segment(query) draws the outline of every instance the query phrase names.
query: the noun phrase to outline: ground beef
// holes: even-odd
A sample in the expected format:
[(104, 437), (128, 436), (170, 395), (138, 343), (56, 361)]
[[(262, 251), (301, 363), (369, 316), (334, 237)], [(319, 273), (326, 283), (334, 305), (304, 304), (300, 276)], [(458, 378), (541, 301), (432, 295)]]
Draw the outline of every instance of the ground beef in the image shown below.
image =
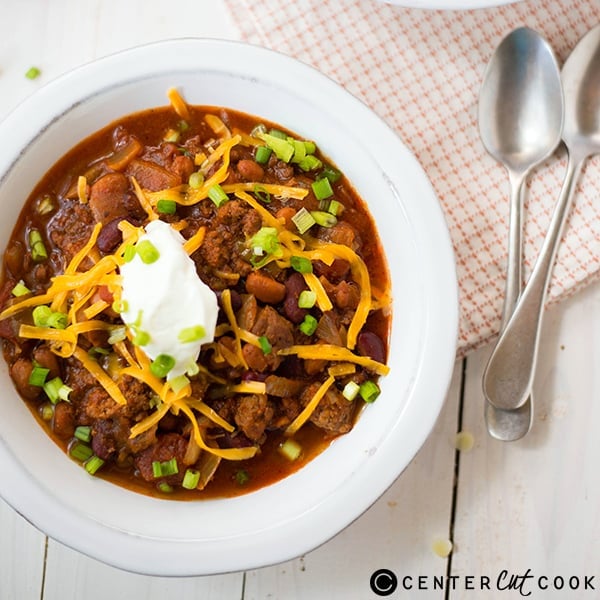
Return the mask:
[(263, 436), (266, 428), (268, 427), (275, 413), (272, 402), (264, 394), (258, 395), (257, 394), (240, 396), (237, 400), (234, 415), (235, 422), (245, 435), (252, 441), (259, 442)]
[(179, 473), (162, 479), (170, 484), (176, 484), (182, 481), (185, 470), (185, 466), (183, 463), (183, 458), (186, 452), (188, 444), (188, 440), (180, 434), (174, 433), (167, 433), (157, 437), (156, 443), (135, 456), (135, 465), (143, 479), (147, 481), (155, 481), (152, 466), (152, 462), (157, 461), (163, 462), (175, 458), (177, 461)]
[[(340, 391), (335, 387), (330, 387), (313, 412), (309, 420), (315, 425), (320, 428), (331, 434), (341, 434), (346, 433), (352, 429), (353, 422), (354, 418), (355, 404), (346, 400)], [(307, 404), (320, 387), (321, 383), (313, 383), (303, 392), (302, 399), (303, 404)]]
[(65, 256), (66, 263), (83, 247), (90, 237), (95, 221), (94, 217), (88, 205), (81, 204), (78, 200), (66, 200), (50, 221), (47, 228), (49, 237), (52, 242)]

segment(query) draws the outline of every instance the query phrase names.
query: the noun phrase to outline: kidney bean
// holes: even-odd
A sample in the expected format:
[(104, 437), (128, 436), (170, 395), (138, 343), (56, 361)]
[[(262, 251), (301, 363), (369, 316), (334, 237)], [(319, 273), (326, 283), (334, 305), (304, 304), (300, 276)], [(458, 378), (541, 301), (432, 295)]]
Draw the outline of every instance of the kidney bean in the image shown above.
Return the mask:
[(10, 272), (17, 277), (20, 276), (23, 267), (23, 263), (25, 252), (23, 245), (19, 242), (14, 242), (5, 252), (4, 257), (5, 263)]
[(237, 164), (237, 170), (242, 178), (248, 181), (255, 181), (260, 182), (264, 177), (264, 170), (261, 165), (260, 165), (253, 160), (245, 159), (241, 159)]
[(308, 312), (307, 309), (301, 308), (298, 305), (298, 299), (302, 291), (308, 289), (303, 277), (300, 273), (294, 273), (285, 281), (285, 287), (286, 293), (283, 305), (283, 309), (286, 316), (289, 320), (296, 324), (301, 323)]
[(105, 254), (112, 253), (122, 241), (122, 233), (118, 226), (123, 217), (117, 217), (104, 225), (101, 230), (98, 236), (97, 243), (98, 249)]
[(286, 286), (261, 272), (257, 271), (253, 271), (248, 276), (246, 280), (246, 289), (248, 293), (253, 295), (259, 300), (268, 304), (276, 304), (282, 301), (286, 295)]
[(385, 345), (378, 335), (370, 331), (362, 331), (357, 338), (357, 348), (359, 353), (364, 356), (367, 356), (376, 361), (381, 363), (385, 363)]

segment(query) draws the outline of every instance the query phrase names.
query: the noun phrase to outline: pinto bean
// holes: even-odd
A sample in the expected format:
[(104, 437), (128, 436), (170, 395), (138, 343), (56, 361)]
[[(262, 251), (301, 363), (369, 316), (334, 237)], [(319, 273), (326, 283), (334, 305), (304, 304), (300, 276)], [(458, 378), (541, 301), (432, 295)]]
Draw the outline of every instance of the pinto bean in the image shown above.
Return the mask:
[(25, 253), (23, 245), (17, 241), (12, 244), (5, 252), (4, 257), (5, 263), (10, 272), (17, 277), (20, 276), (22, 270)]
[(176, 174), (180, 176), (183, 182), (187, 182), (189, 178), (194, 171), (195, 168), (193, 160), (188, 156), (183, 155), (179, 155), (174, 158), (171, 167), (171, 171)]
[(29, 382), (29, 378), (33, 369), (33, 365), (30, 360), (23, 358), (19, 358), (14, 362), (10, 368), (10, 375), (18, 392), (26, 399), (33, 400), (37, 398), (41, 392), (42, 388), (30, 385)]
[(264, 170), (261, 165), (260, 165), (253, 160), (247, 159), (241, 159), (237, 164), (237, 169), (240, 176), (244, 179), (248, 181), (262, 181), (264, 177)]
[(370, 331), (362, 331), (357, 338), (357, 348), (359, 353), (364, 356), (367, 356), (376, 361), (381, 363), (385, 363), (385, 345), (378, 335)]
[(261, 272), (257, 271), (253, 271), (248, 276), (246, 280), (246, 289), (248, 293), (253, 295), (259, 300), (268, 304), (276, 304), (282, 301), (286, 295), (286, 286)]
[(75, 428), (74, 413), (73, 405), (67, 402), (59, 402), (55, 407), (52, 425), (54, 433), (61, 439), (68, 439), (73, 436)]
[(301, 323), (308, 311), (298, 306), (298, 300), (301, 292), (304, 290), (309, 289), (300, 273), (294, 273), (285, 281), (285, 287), (286, 293), (283, 306), (283, 310), (287, 318), (295, 324)]
[(106, 224), (117, 217), (121, 216), (127, 212), (123, 207), (124, 201), (129, 189), (129, 182), (126, 176), (121, 173), (116, 172), (106, 174), (93, 183), (90, 189), (89, 206), (94, 216), (96, 221)]
[(49, 347), (45, 345), (40, 345), (33, 352), (33, 359), (42, 367), (50, 370), (46, 379), (48, 380), (61, 375), (59, 363), (57, 356), (51, 351)]
[(296, 227), (292, 220), (297, 211), (293, 207), (289, 206), (284, 206), (277, 211), (275, 215), (277, 219), (283, 220), (285, 228), (294, 231), (296, 230)]

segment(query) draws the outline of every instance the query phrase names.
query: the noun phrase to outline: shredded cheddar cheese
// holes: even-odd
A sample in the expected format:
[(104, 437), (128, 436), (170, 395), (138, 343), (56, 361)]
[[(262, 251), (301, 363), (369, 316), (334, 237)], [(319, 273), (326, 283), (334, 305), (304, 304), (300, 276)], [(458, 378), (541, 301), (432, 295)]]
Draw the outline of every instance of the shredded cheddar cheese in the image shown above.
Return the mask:
[(287, 428), (285, 432), (289, 437), (298, 431), (298, 430), (310, 417), (319, 403), (335, 380), (333, 376), (330, 375), (324, 383), (320, 387), (306, 406), (302, 411)]
[(190, 120), (191, 116), (187, 105), (177, 89), (172, 87), (168, 89), (167, 96), (173, 108), (179, 117), (185, 120)]

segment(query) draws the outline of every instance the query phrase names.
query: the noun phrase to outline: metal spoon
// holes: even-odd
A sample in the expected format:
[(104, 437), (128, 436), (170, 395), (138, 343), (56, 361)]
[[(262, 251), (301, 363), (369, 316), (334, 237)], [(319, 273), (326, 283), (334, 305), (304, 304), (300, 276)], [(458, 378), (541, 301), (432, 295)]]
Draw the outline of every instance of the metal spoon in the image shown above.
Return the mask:
[[(504, 165), (508, 172), (511, 188), (510, 203), (507, 273), (501, 330), (512, 314), (521, 292), (522, 284), (522, 216), (527, 177), (533, 168), (552, 154), (560, 142), (563, 118), (563, 98), (558, 64), (551, 48), (544, 38), (529, 28), (523, 27), (513, 31), (505, 37), (496, 50), (487, 67), (479, 97), (479, 128), (482, 141), (489, 154)], [(488, 431), (496, 439), (511, 441), (521, 438), (529, 431), (532, 419), (532, 401), (528, 399), (521, 407), (514, 410), (505, 410), (495, 407), (486, 401), (485, 414)]]
[(600, 152), (600, 26), (596, 26), (581, 39), (565, 63), (562, 72), (562, 80), (565, 98), (565, 113), (563, 139), (569, 153), (569, 158), (564, 182), (552, 216), (549, 228), (530, 278), (512, 316), (503, 331), (493, 351), (483, 379), (485, 395), (494, 405), (502, 409), (514, 409), (524, 405), (531, 391), (537, 359), (539, 339), (544, 305), (555, 257), (571, 204), (576, 182), (585, 161), (589, 156)]

